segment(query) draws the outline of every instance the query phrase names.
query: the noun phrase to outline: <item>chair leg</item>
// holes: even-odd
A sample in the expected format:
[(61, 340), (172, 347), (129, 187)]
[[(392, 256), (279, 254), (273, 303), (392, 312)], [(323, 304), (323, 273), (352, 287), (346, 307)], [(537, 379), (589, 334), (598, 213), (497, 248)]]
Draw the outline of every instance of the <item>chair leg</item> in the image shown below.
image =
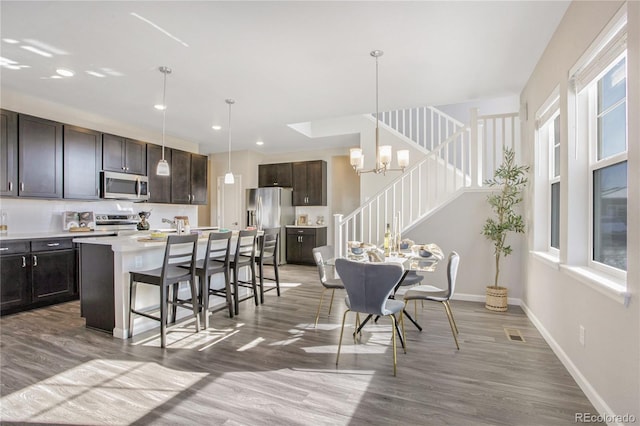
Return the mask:
[(394, 315), (390, 315), (392, 328), (392, 336), (393, 358), (393, 371), (395, 377), (396, 375), (397, 366), (396, 353), (396, 320)]
[(178, 283), (175, 284), (171, 286), (172, 294), (172, 298), (173, 304), (172, 302), (171, 317), (171, 323), (175, 323), (177, 318), (177, 302), (180, 284)]
[(453, 315), (452, 308), (451, 308), (449, 300), (445, 301), (445, 302), (449, 310), (451, 317), (453, 321), (453, 324), (455, 328), (456, 334), (460, 334), (459, 333), (455, 319)]
[(234, 309), (235, 315), (239, 315), (239, 311), (238, 284), (238, 272), (237, 267), (234, 267), (233, 270), (233, 295)]
[(262, 260), (261, 258), (258, 266), (259, 268), (260, 279), (259, 283), (260, 289), (260, 304), (264, 304), (264, 277), (263, 279), (264, 271), (264, 265)]
[(279, 274), (279, 270), (277, 262), (277, 258), (274, 257), (274, 275), (276, 286), (277, 296), (280, 297), (280, 285)]
[(255, 306), (259, 306), (259, 299), (257, 287), (256, 276), (255, 262), (252, 262), (250, 266), (252, 278), (251, 284), (252, 282), (252, 288), (254, 299)]
[(443, 305), (448, 318), (453, 337), (454, 337), (455, 343), (458, 350), (459, 350), (459, 345), (457, 337), (456, 329), (453, 322), (452, 317), (447, 304), (445, 302), (441, 302)]
[(161, 339), (161, 348), (166, 348), (166, 338), (167, 316), (167, 312), (168, 308), (167, 303), (167, 287), (163, 282), (160, 286), (160, 317)]
[(405, 355), (407, 352), (407, 342), (404, 323), (404, 318), (402, 312), (400, 316), (401, 332), (401, 337), (404, 344), (403, 346), (404, 350)]
[(340, 336), (339, 343), (336, 360), (336, 365), (338, 365), (339, 358), (341, 349), (341, 345), (343, 337), (345, 321), (346, 321), (346, 317), (349, 310), (346, 310), (343, 315), (343, 318), (342, 323)]
[(203, 328), (206, 329), (209, 327), (209, 291), (211, 276), (207, 276), (206, 274), (198, 277), (202, 299), (202, 304), (203, 316), (202, 320)]
[(137, 283), (130, 277), (129, 306), (129, 321), (128, 334), (128, 338), (131, 338), (133, 334), (133, 327), (134, 319), (133, 315), (134, 315), (133, 311), (135, 308), (136, 289)]
[(329, 306), (328, 316), (330, 316), (332, 307), (332, 304), (334, 299), (335, 289), (332, 289), (331, 298)]
[(234, 315), (232, 295), (231, 290), (230, 273), (231, 273), (229, 268), (228, 268), (224, 270), (225, 287), (225, 291), (226, 301), (229, 313), (229, 318), (233, 318)]
[(200, 315), (199, 313), (201, 306), (198, 301), (198, 292), (196, 286), (195, 279), (189, 280), (191, 292), (191, 296), (193, 312), (194, 317), (196, 322), (195, 324), (196, 334), (200, 329)]
[(317, 328), (317, 324), (319, 319), (320, 310), (322, 305), (324, 294), (327, 289), (325, 288), (323, 288), (323, 292), (322, 290), (320, 301), (317, 310), (315, 321), (315, 326), (313, 327)]

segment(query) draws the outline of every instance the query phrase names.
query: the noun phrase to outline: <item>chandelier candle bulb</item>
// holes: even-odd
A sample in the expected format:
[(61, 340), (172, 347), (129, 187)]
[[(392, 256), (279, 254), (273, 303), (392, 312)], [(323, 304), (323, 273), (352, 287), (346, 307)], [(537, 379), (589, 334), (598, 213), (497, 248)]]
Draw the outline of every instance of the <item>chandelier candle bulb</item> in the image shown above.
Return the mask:
[(384, 146), (380, 146), (379, 151), (380, 163), (386, 166), (390, 164), (391, 163), (392, 155), (392, 147), (388, 145), (382, 145)]
[(398, 166), (403, 169), (409, 166), (409, 150), (400, 150), (398, 151), (397, 152), (397, 158)]

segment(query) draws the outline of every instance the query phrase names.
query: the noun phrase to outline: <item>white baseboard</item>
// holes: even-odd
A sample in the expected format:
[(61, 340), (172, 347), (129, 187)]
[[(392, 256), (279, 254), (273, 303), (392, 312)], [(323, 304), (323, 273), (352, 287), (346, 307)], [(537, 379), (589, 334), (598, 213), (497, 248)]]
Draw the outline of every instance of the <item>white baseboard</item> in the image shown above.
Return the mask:
[[(469, 301), (485, 303), (486, 299), (486, 295), (464, 294), (454, 293), (453, 300)], [(523, 305), (521, 299), (508, 297), (506, 302), (510, 305), (516, 305), (518, 306)]]
[[(616, 417), (613, 411), (583, 375), (569, 357), (528, 307), (525, 303), (521, 303), (521, 307), (529, 319), (539, 331), (547, 343), (577, 383), (578, 385), (601, 416), (611, 419)], [(608, 424), (622, 425), (622, 423), (610, 423)]]

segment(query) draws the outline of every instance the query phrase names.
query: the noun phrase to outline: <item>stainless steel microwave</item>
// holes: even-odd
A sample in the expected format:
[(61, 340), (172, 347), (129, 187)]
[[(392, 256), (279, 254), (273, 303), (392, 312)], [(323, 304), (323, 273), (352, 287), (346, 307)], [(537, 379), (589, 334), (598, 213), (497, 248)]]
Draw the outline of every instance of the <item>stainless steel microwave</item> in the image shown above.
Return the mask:
[(101, 197), (107, 199), (124, 199), (136, 201), (144, 201), (149, 199), (148, 177), (144, 176), (106, 171), (102, 172), (101, 187)]

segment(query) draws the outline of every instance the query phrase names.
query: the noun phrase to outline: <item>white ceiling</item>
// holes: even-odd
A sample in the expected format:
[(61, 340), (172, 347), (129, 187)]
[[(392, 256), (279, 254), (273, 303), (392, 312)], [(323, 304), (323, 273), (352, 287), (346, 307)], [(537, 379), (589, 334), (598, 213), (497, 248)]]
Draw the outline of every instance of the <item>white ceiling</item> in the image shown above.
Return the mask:
[[(59, 2), (1, 1), (0, 56), (28, 67), (17, 70), (1, 67), (1, 89), (22, 93), (160, 134), (162, 123), (161, 113), (153, 108), (162, 97), (162, 74), (156, 69), (163, 64), (174, 70), (168, 78), (166, 127), (168, 135), (200, 144), (203, 154), (227, 150), (227, 97), (237, 100), (232, 110), (232, 149), (254, 149), (266, 152), (294, 151), (343, 145), (345, 138), (311, 140), (289, 128), (287, 124), (375, 111), (375, 61), (368, 53), (376, 48), (386, 52), (380, 59), (380, 111), (422, 105), (439, 105), (520, 93), (567, 7), (566, 1), (380, 2), (217, 2), (209, 1), (151, 2)], [(73, 78), (50, 79), (58, 66), (76, 71)], [(56, 52), (48, 58), (24, 49), (25, 44)], [(122, 74), (100, 78), (88, 75), (86, 71), (104, 72), (104, 67)], [(131, 13), (144, 18), (186, 43), (187, 47)], [(215, 122), (224, 128), (216, 132), (210, 128)], [(261, 148), (254, 144), (259, 138), (266, 143)], [(6, 38), (17, 40), (17, 44), (6, 43)]]

